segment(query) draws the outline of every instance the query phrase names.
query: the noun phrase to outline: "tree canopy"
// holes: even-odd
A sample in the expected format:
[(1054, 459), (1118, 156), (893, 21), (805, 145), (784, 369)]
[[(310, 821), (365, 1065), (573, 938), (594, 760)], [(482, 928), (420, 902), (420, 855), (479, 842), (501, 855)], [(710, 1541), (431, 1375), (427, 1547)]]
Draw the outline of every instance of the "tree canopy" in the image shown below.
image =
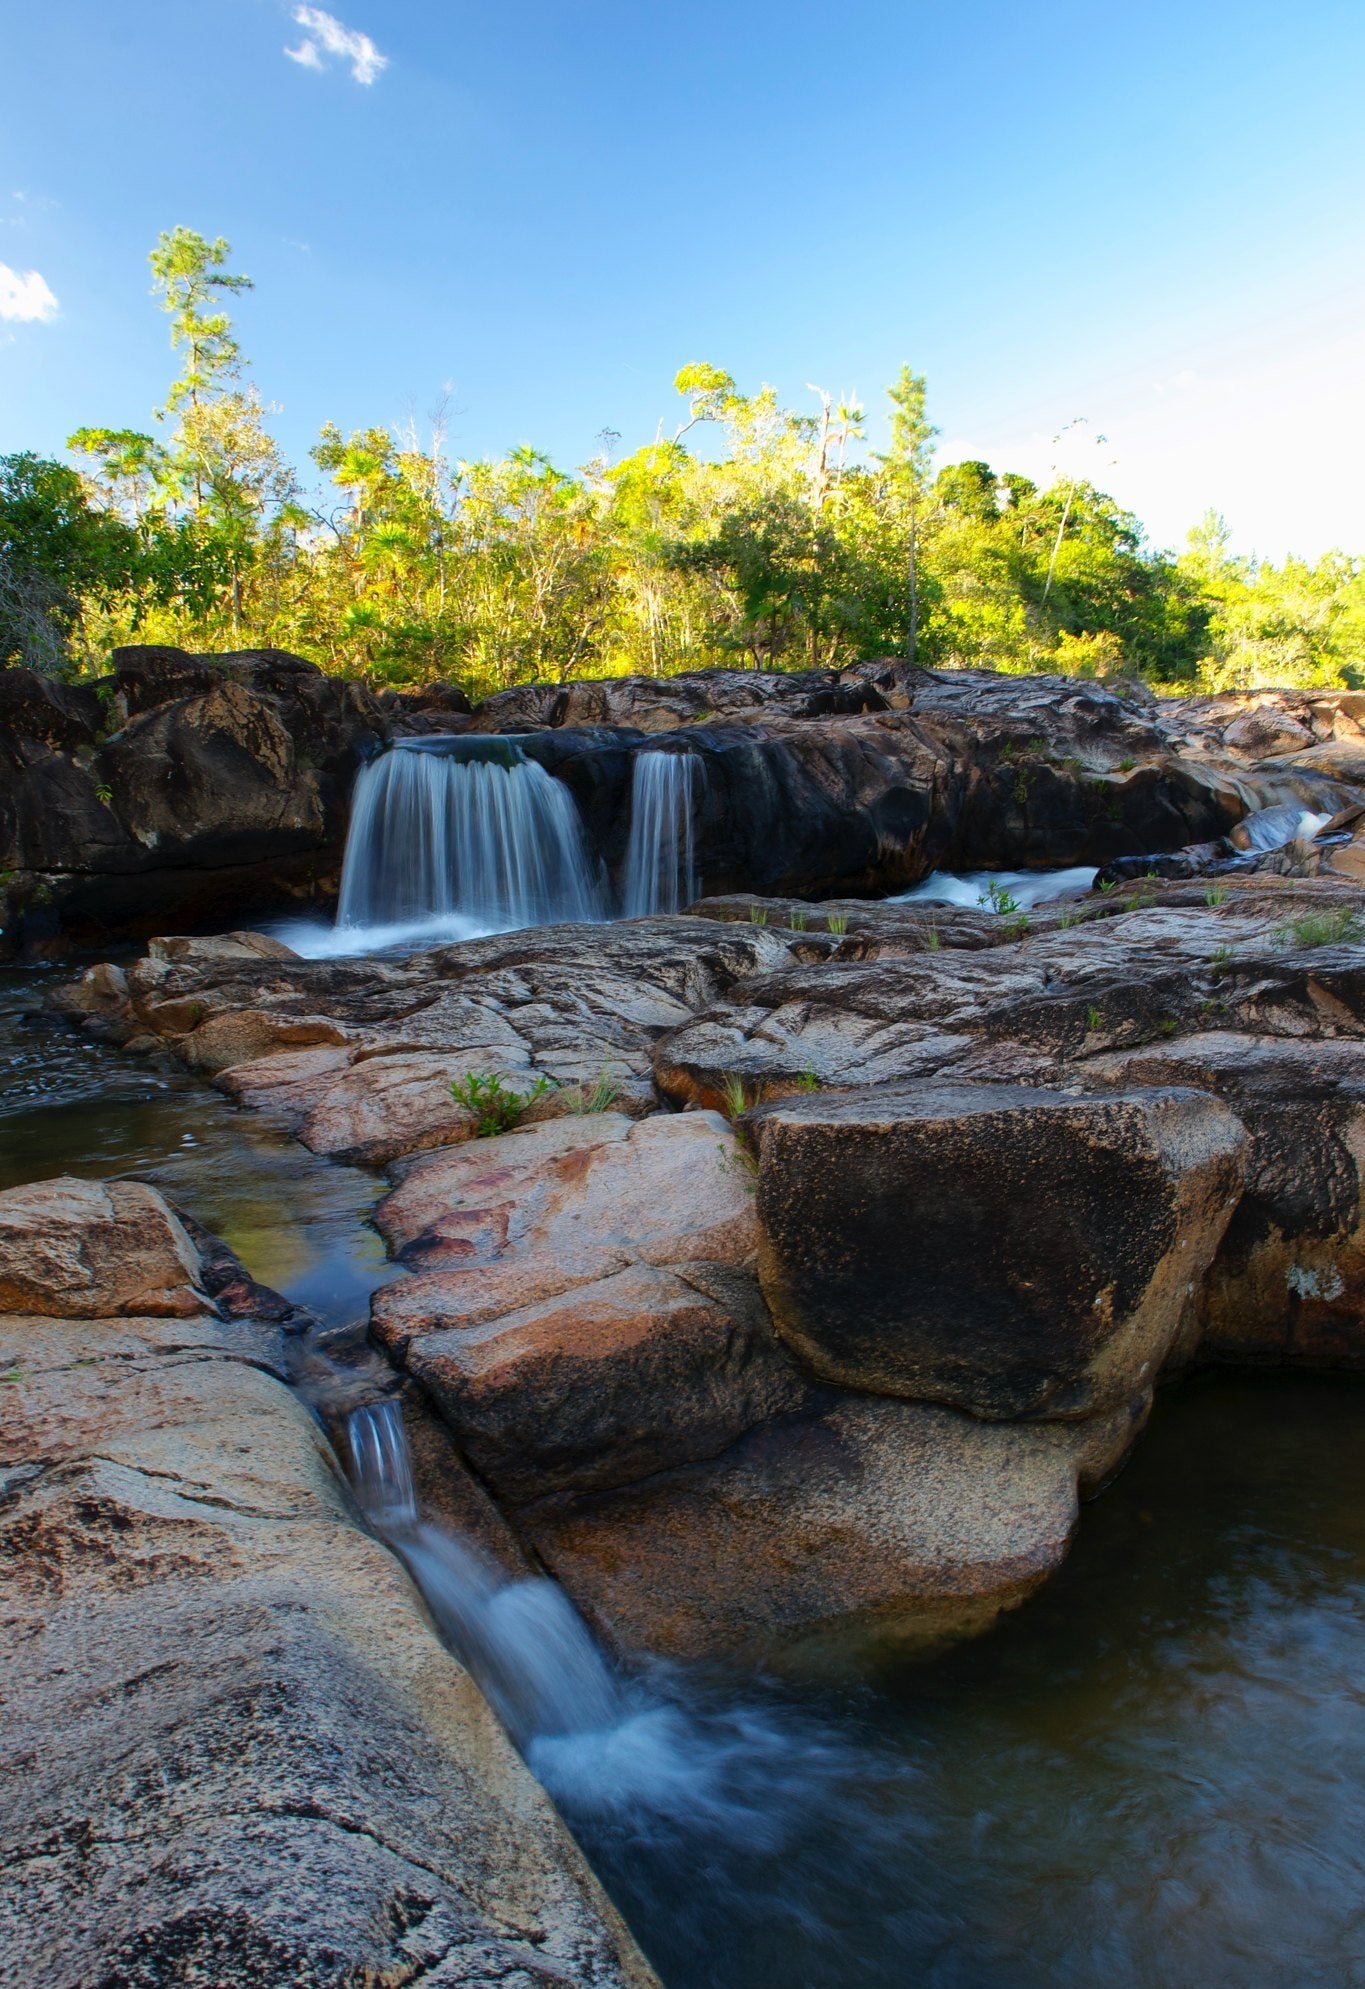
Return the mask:
[(1191, 688), (1365, 681), (1365, 566), (1346, 552), (1277, 565), (1232, 556), (1224, 522), (1210, 513), (1178, 556), (1148, 545), (1138, 520), (1089, 482), (1069, 477), (1047, 489), (979, 460), (936, 465), (925, 380), (906, 365), (889, 389), (890, 446), (862, 455), (866, 411), (816, 387), (809, 411), (787, 409), (767, 385), (750, 392), (709, 361), (684, 365), (673, 383), (687, 410), (672, 434), (566, 471), (529, 446), (497, 459), (451, 460), (439, 415), (428, 433), (326, 426), (311, 453), (311, 496), (269, 432), (271, 410), (250, 383), (228, 306), (252, 283), (230, 269), (230, 245), (179, 227), (160, 237), (150, 261), (180, 367), (148, 431), (85, 426), (68, 438), (76, 467), (28, 454), (0, 458), (0, 659), (76, 675), (98, 670), (116, 642), (162, 640), (200, 649), (266, 643), (296, 649), (330, 669), (401, 687), (453, 680), (476, 696), (525, 680), (691, 669), (724, 662), (783, 669), (898, 653), (927, 664), (1120, 676)]

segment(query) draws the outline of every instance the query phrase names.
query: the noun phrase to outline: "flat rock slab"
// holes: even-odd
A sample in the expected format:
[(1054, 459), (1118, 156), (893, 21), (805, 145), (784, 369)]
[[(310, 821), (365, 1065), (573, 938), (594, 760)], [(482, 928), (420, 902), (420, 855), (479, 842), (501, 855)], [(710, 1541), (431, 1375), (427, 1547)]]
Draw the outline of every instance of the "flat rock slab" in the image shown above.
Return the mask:
[(566, 1833), (466, 1673), (439, 1643), (401, 1565), (356, 1525), (349, 1495), (318, 1427), (278, 1380), (261, 1369), (249, 1332), (206, 1318), (66, 1319), (9, 1312), (0, 1322), (7, 1413), (0, 1445), (0, 1637), (4, 1638), (6, 1745), (0, 1765), (0, 1943), (8, 1979), (29, 1989), (172, 1983), (215, 1989), (414, 1982), (643, 1985), (655, 1983)]
[(1094, 1415), (1146, 1395), (1194, 1310), (1193, 1298), (1242, 1191), (1245, 1136), (1235, 1116), (1214, 1098), (1192, 1091), (1137, 1091), (1091, 1099), (1011, 1086), (934, 1084), (892, 1086), (785, 1101), (751, 1115), (759, 1146), (760, 1278), (777, 1330), (820, 1377), (878, 1393), (950, 1403), (986, 1417)]
[(756, 1431), (718, 1461), (565, 1507), (551, 1503), (523, 1514), (520, 1522), (546, 1563), (603, 1632), (621, 1648), (665, 1651), (680, 1657), (745, 1654), (760, 1659), (790, 1647), (875, 1641), (922, 1644), (983, 1629), (1003, 1610), (1018, 1604), (1061, 1563), (1076, 1521), (1079, 1436), (1061, 1425), (996, 1426), (932, 1406), (848, 1398), (821, 1417), (778, 1421)]
[(716, 1113), (659, 1116), (640, 1122), (611, 1112), (562, 1119), (409, 1161), (395, 1171), (400, 1183), (375, 1212), (377, 1225), (394, 1254), (415, 1269), (430, 1270), (536, 1257), (578, 1265), (600, 1260), (604, 1270), (631, 1259), (656, 1264), (705, 1259), (737, 1264), (751, 1258), (756, 1247), (752, 1162), (727, 1122)]

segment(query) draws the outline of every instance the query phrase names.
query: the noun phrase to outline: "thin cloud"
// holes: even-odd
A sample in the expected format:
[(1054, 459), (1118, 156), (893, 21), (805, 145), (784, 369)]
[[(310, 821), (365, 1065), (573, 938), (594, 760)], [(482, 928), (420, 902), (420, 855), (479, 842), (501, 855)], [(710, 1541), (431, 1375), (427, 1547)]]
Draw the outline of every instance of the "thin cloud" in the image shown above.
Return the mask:
[(382, 54), (368, 35), (347, 27), (332, 15), (317, 7), (299, 4), (294, 10), (292, 19), (307, 32), (297, 48), (286, 47), (284, 52), (288, 58), (306, 68), (320, 71), (326, 67), (326, 58), (337, 57), (349, 63), (351, 76), (362, 85), (371, 85), (388, 65), (388, 58)]
[(47, 322), (58, 314), (58, 301), (45, 280), (36, 270), (20, 272), (0, 262), (0, 319), (21, 322)]

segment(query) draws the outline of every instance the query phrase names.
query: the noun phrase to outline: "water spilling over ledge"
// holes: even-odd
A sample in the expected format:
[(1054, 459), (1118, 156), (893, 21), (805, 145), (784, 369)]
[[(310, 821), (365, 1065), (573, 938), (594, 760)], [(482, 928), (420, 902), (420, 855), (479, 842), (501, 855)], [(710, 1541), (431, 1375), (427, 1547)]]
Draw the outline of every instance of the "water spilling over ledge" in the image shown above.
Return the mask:
[(337, 934), (352, 952), (376, 943), (372, 934), (419, 931), (433, 940), (554, 922), (589, 922), (606, 912), (600, 876), (589, 856), (576, 807), (569, 792), (509, 740), (466, 742), (441, 738), (404, 743), (363, 769), (357, 781), (337, 914)]
[(702, 764), (696, 755), (651, 751), (637, 754), (633, 760), (630, 828), (622, 890), (623, 911), (627, 917), (681, 912), (698, 896), (698, 880), (695, 863), (693, 817)]

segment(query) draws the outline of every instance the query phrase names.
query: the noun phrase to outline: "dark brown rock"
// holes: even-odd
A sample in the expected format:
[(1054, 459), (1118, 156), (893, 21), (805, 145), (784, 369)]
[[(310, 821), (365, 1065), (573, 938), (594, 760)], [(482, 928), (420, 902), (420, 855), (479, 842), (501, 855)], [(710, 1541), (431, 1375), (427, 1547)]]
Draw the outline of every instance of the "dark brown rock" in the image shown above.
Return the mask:
[(750, 1119), (759, 1142), (760, 1279), (779, 1332), (815, 1374), (848, 1386), (958, 1406), (987, 1417), (1092, 1415), (1146, 1397), (1192, 1314), (1194, 1296), (1241, 1193), (1244, 1136), (1234, 1116), (1214, 1100), (1193, 1091), (1137, 1091), (1098, 1100), (1017, 1088), (943, 1084), (889, 1087), (765, 1106)]

